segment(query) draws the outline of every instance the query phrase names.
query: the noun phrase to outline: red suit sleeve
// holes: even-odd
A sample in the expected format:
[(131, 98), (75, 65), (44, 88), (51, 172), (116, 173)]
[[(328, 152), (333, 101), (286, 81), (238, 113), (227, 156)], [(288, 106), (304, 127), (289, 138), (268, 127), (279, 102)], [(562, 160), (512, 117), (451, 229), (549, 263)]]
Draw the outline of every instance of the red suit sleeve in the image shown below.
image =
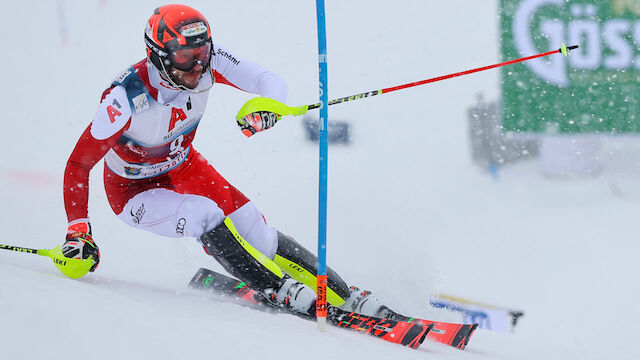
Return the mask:
[[(122, 134), (129, 126), (131, 120), (130, 112), (122, 111), (122, 122), (108, 120), (108, 116), (104, 115), (105, 99), (110, 100), (115, 94), (110, 94), (112, 87), (103, 92), (101, 105), (95, 118), (82, 134), (68, 160), (65, 168), (63, 188), (65, 210), (69, 222), (80, 219), (88, 219), (89, 174), (91, 169), (95, 166), (116, 143)], [(100, 123), (113, 123), (111, 132), (107, 132), (108, 136), (97, 139), (94, 134), (105, 134), (95, 129), (92, 135), (92, 126), (96, 126), (96, 122)], [(126, 104), (126, 97), (121, 101)]]
[(88, 210), (89, 178), (90, 171), (100, 159), (102, 159), (111, 147), (116, 143), (117, 139), (124, 129), (116, 137), (103, 140), (98, 140), (93, 137), (90, 132), (90, 124), (81, 136), (67, 162), (64, 177), (64, 202), (68, 221), (71, 222), (78, 219), (88, 218)]

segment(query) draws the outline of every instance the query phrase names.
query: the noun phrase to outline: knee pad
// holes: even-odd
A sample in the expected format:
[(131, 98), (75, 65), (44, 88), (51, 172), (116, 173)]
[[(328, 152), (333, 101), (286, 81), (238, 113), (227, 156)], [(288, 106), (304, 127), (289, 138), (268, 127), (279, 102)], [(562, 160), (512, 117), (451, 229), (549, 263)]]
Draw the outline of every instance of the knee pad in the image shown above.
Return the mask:
[[(277, 231), (278, 237), (278, 247), (273, 261), (290, 276), (313, 289), (317, 288), (317, 257), (312, 253), (297, 242), (292, 238)], [(327, 300), (330, 304), (338, 307), (343, 305), (350, 296), (350, 291), (347, 285), (335, 271), (327, 266)]]

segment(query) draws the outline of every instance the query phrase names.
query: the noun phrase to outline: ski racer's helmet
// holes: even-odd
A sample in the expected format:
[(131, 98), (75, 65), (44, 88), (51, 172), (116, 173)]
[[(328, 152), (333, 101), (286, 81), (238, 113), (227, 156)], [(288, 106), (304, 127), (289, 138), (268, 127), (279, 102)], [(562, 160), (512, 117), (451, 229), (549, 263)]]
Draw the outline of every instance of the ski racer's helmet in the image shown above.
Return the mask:
[(205, 67), (203, 71), (208, 70), (212, 47), (211, 31), (208, 21), (200, 12), (190, 7), (183, 5), (172, 4), (163, 6), (156, 9), (148, 21), (145, 31), (145, 40), (148, 60), (176, 87), (185, 90), (191, 90), (177, 84), (171, 76), (170, 69), (174, 68), (182, 71), (189, 71), (199, 64)]

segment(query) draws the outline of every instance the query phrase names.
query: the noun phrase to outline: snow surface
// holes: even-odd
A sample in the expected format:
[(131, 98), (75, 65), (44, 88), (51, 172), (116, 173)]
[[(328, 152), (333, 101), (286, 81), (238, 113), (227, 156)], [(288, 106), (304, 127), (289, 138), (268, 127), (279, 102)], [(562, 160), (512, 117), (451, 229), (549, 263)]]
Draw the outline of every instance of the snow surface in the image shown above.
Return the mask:
[[(635, 333), (640, 315), (638, 273), (640, 194), (637, 168), (618, 173), (614, 169), (595, 177), (569, 180), (544, 178), (534, 161), (503, 169), (497, 182), (471, 163), (466, 113), (480, 92), (489, 100), (498, 97), (500, 74), (492, 70), (330, 108), (330, 119), (349, 121), (353, 127), (353, 145), (330, 148), (328, 262), (349, 282), (374, 291), (397, 311), (438, 320), (459, 320), (456, 314), (429, 308), (428, 294), (441, 292), (525, 310), (515, 333), (494, 333), (478, 329), (465, 352), (427, 341), (416, 351), (336, 328), (319, 333), (315, 324), (289, 316), (266, 314), (190, 293), (185, 285), (200, 266), (222, 270), (192, 239), (168, 239), (128, 228), (111, 213), (101, 186), (102, 164), (92, 171), (90, 211), (95, 237), (103, 253), (99, 270), (77, 281), (64, 278), (47, 258), (3, 251), (0, 255), (0, 359), (64, 358), (69, 359), (226, 359), (237, 358), (274, 359), (640, 359)], [(66, 224), (61, 192), (63, 168), (77, 138), (92, 118), (102, 91), (122, 69), (144, 57), (143, 25), (158, 3), (149, 1), (24, 1), (5, 2), (2, 108), (6, 152), (0, 166), (3, 242), (33, 248), (50, 248), (62, 243)], [(376, 1), (327, 1), (329, 91), (330, 99), (499, 62), (497, 1)], [(317, 219), (317, 146), (305, 141), (300, 118), (287, 118), (270, 131), (247, 140), (234, 123), (235, 111), (251, 96), (224, 86), (215, 87), (195, 144), (214, 166), (258, 205), (271, 224), (309, 248), (316, 249)], [(189, 1), (213, 22), (215, 40), (277, 72), (289, 82), (289, 105), (311, 104), (317, 100), (317, 57), (314, 1)], [(63, 4), (66, 24), (61, 27), (56, 5)], [(59, 29), (66, 29), (68, 43), (63, 47)]]

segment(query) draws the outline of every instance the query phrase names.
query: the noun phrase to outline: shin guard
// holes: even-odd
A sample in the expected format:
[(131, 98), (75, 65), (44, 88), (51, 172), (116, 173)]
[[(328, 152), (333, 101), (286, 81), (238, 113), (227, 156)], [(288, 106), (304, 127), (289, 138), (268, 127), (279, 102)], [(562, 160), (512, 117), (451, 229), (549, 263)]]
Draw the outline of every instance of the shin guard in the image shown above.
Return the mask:
[[(290, 276), (306, 285), (312, 289), (316, 289), (317, 259), (315, 255), (298, 243), (292, 238), (278, 231), (278, 247), (273, 261)], [(327, 277), (328, 281), (327, 288), (327, 300), (331, 305), (339, 307), (343, 305), (350, 295), (350, 291), (347, 285), (340, 277), (337, 273), (330, 268), (327, 268)]]
[(209, 254), (215, 258), (223, 267), (227, 272), (248, 284), (249, 286), (261, 291), (269, 288), (278, 289), (282, 283), (283, 274), (279, 266), (273, 261), (257, 250), (242, 237), (238, 232), (230, 219), (227, 217), (222, 223), (212, 230), (203, 234), (200, 239)]

